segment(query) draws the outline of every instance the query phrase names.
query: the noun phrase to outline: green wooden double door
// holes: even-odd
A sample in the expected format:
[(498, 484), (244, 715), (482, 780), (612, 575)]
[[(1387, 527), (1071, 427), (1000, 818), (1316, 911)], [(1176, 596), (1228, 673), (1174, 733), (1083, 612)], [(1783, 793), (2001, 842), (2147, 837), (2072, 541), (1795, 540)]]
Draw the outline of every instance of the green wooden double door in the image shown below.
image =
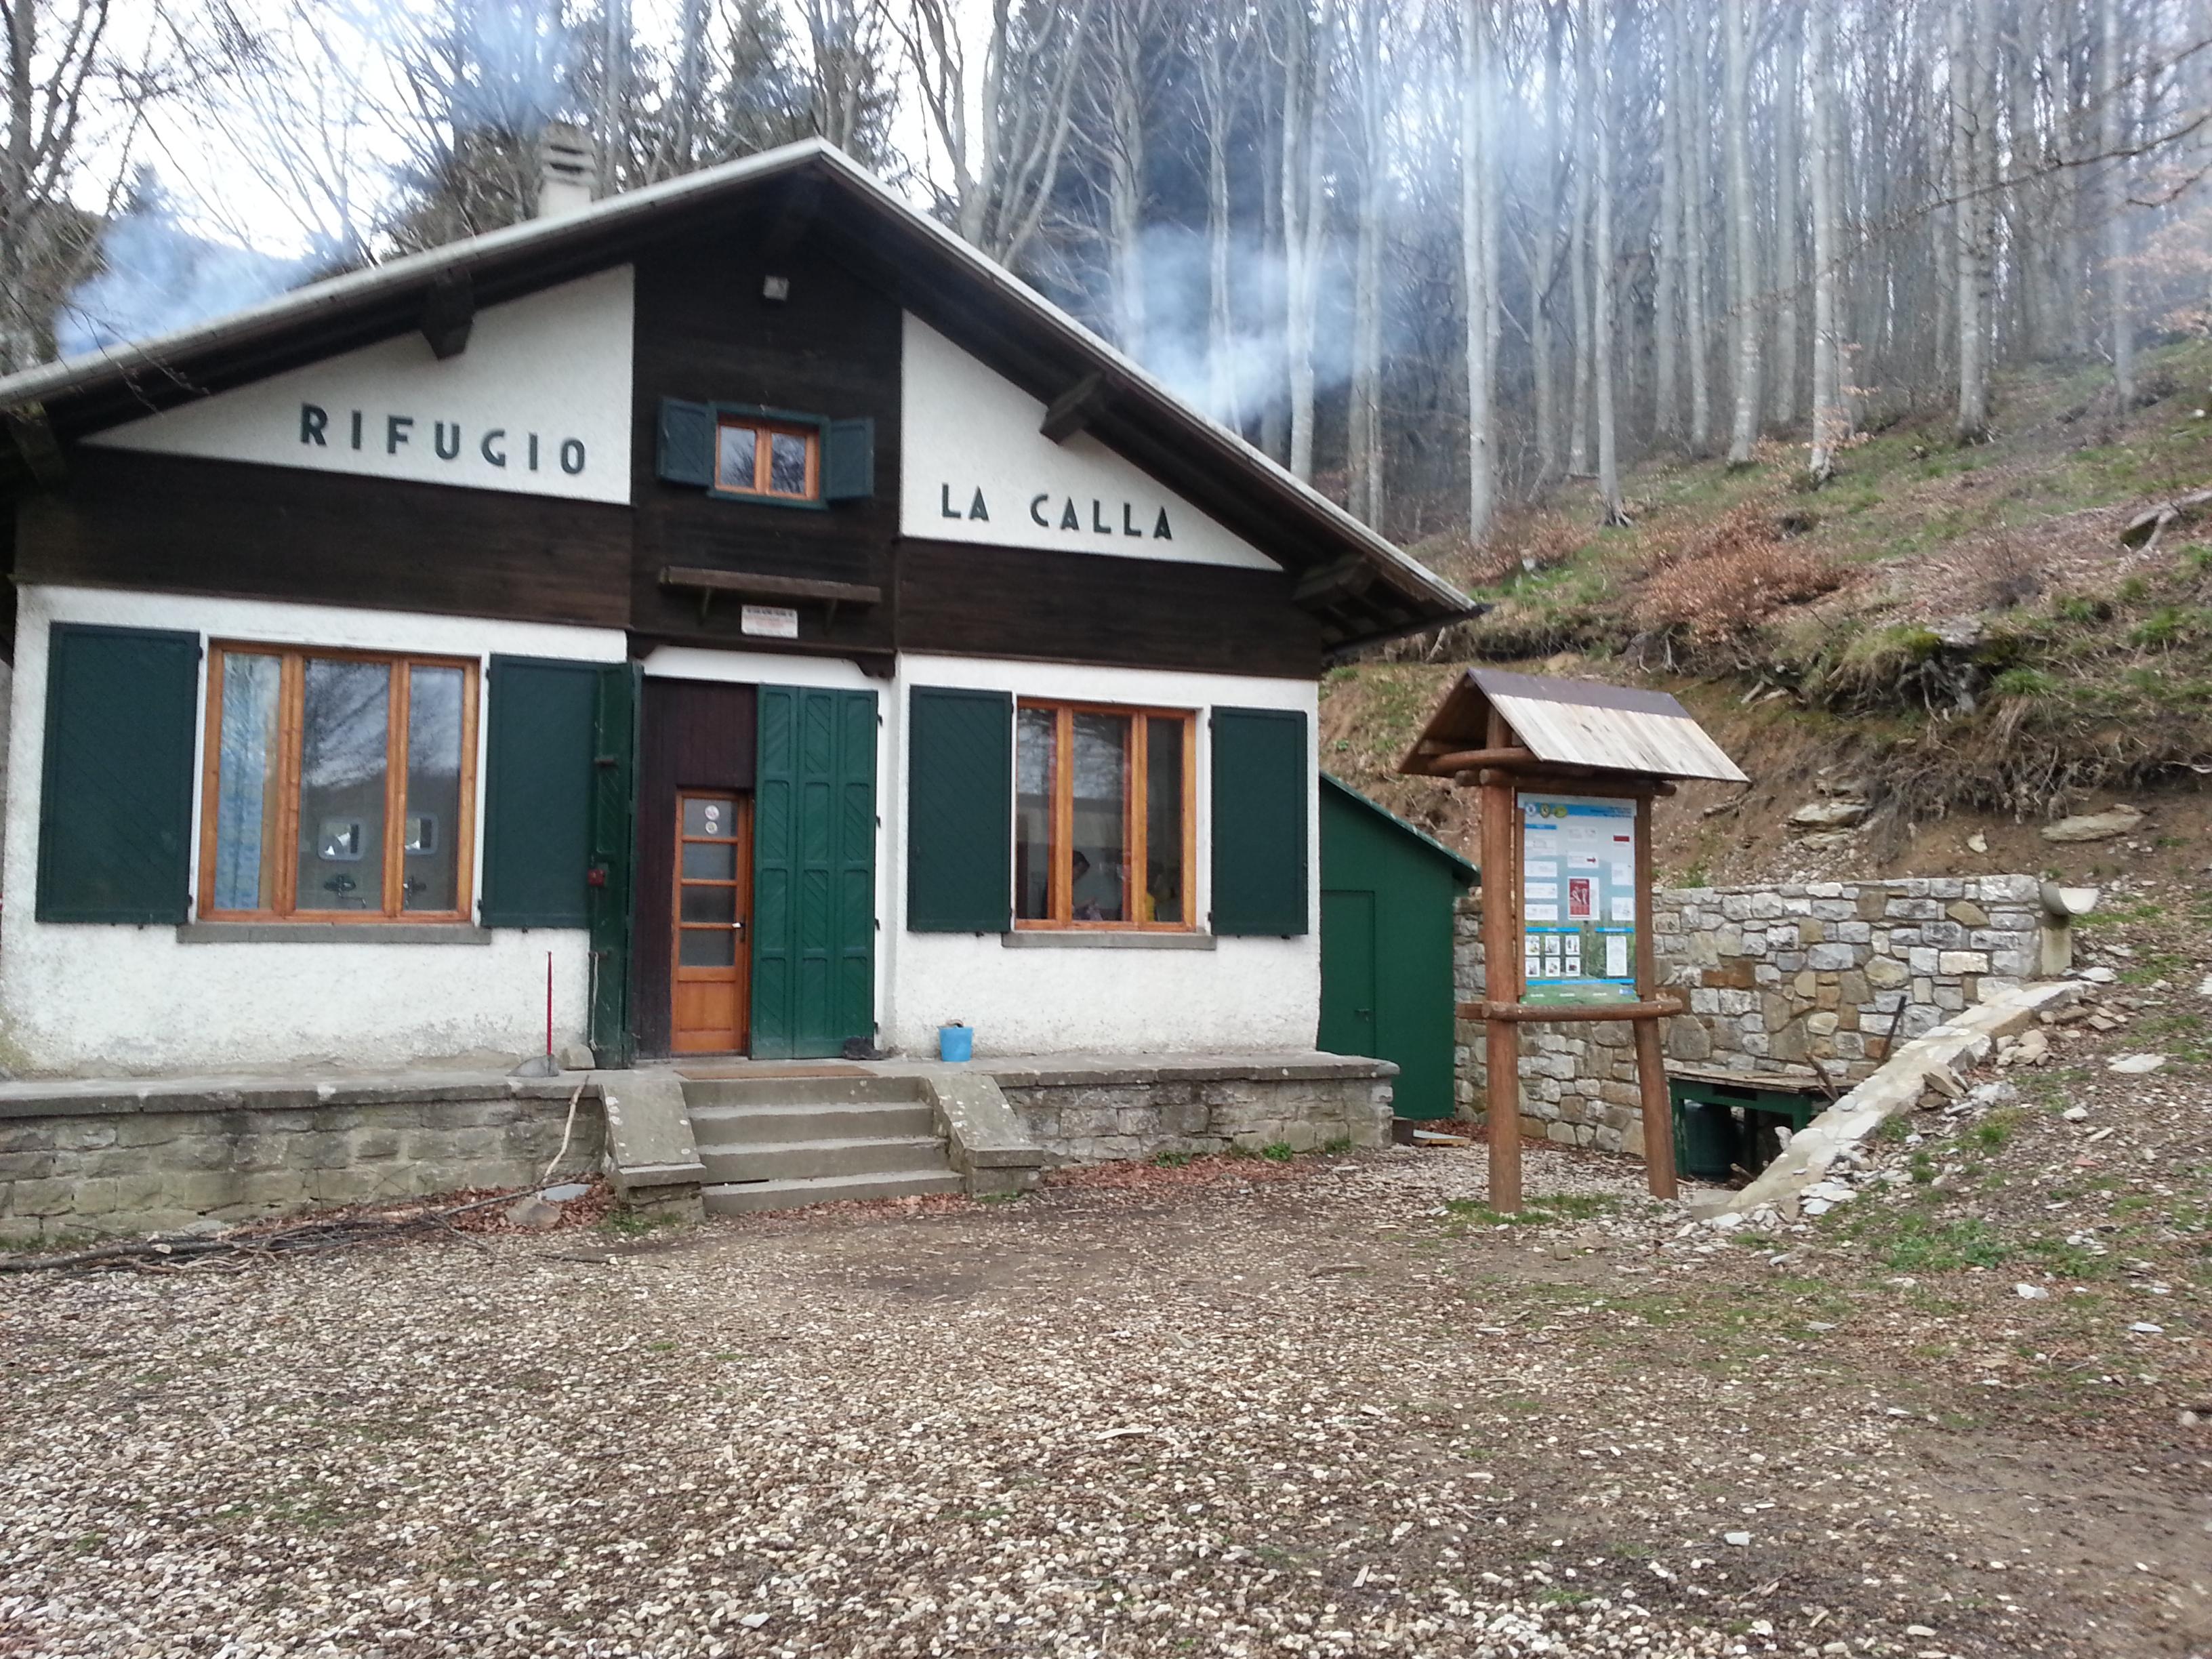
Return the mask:
[[(498, 658), (489, 677), (486, 802), (488, 820), (515, 833), (487, 836), (484, 917), (487, 925), (588, 928), (591, 945), (590, 1038), (601, 1065), (627, 1066), (638, 1055), (640, 1029), (669, 1031), (674, 1009), (642, 1007), (640, 996), (671, 1000), (672, 975), (636, 972), (641, 905), (665, 905), (680, 930), (684, 894), (639, 882), (641, 820), (688, 822), (673, 799), (641, 816), (640, 750), (645, 698), (639, 666)], [(760, 1058), (823, 1057), (874, 1036), (876, 793), (878, 717), (874, 692), (766, 685), (757, 688), (751, 788), (733, 799), (749, 823), (742, 929), (735, 929), (744, 1005), (731, 1024), (733, 1046)], [(669, 848), (647, 869), (684, 869), (680, 848)]]

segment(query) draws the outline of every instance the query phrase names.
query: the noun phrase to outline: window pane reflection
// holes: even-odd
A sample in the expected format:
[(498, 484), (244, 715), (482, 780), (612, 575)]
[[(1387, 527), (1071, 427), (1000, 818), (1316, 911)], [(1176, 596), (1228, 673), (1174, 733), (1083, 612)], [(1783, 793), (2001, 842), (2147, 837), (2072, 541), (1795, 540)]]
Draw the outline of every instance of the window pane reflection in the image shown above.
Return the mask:
[(391, 667), (383, 663), (309, 659), (304, 665), (296, 907), (310, 910), (381, 910)]
[(1017, 787), (1015, 841), (1017, 917), (1026, 920), (1047, 920), (1051, 918), (1050, 842), (1051, 805), (1056, 781), (1056, 712), (1025, 708), (1019, 711), (1017, 730)]
[(717, 482), (724, 489), (750, 490), (757, 489), (756, 453), (757, 434), (753, 428), (727, 424), (718, 428)]
[(1131, 720), (1128, 716), (1078, 712), (1073, 716), (1073, 919), (1078, 921), (1126, 921), (1127, 829), (1127, 810)]
[(278, 786), (283, 749), (277, 739), (282, 659), (275, 655), (229, 654), (223, 656), (213, 908), (222, 911), (273, 909), (282, 804)]
[(457, 895), (459, 851), (455, 828), (459, 821), (463, 729), (464, 672), (459, 668), (416, 666), (410, 669), (405, 818), (402, 827), (402, 908), (408, 911), (451, 912), (459, 908)]
[(703, 968), (731, 967), (736, 963), (736, 932), (726, 928), (683, 928), (678, 945), (678, 964), (684, 967)]
[(769, 489), (775, 493), (796, 495), (806, 494), (807, 440), (802, 435), (779, 433), (769, 435)]

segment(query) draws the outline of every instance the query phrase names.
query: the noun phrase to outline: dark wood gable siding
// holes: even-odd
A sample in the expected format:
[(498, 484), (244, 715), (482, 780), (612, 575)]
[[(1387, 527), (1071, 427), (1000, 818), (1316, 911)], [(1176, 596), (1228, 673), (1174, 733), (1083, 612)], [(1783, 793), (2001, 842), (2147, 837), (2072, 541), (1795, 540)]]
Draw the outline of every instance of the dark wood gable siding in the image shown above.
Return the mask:
[(76, 445), (59, 492), (27, 497), (17, 507), (15, 577), (23, 582), (85, 584), (617, 627), (628, 621), (629, 513), (620, 506)]
[[(896, 300), (826, 256), (804, 235), (788, 251), (764, 258), (762, 248), (777, 240), (773, 220), (731, 217), (659, 246), (637, 261), (633, 477), (636, 514), (632, 626), (649, 641), (760, 647), (739, 632), (740, 594), (717, 594), (703, 616), (698, 593), (665, 589), (659, 575), (670, 565), (880, 587), (884, 601), (872, 607), (840, 605), (832, 624), (820, 603), (799, 602), (801, 646), (817, 649), (887, 652), (893, 647), (891, 565), (897, 532), (902, 316)], [(814, 509), (717, 498), (656, 477), (655, 427), (662, 398), (738, 404), (875, 422), (875, 479), (872, 496)], [(789, 298), (771, 302), (762, 295), (764, 276), (787, 277)]]

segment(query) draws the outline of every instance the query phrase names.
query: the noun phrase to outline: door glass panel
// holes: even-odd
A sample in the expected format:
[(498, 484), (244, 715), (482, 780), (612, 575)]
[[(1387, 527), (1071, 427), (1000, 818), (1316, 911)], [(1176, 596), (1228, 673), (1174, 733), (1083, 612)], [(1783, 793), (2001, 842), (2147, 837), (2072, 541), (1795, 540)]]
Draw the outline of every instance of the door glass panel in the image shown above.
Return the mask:
[(800, 495), (806, 494), (807, 440), (802, 435), (778, 433), (769, 436), (769, 489), (777, 494)]
[(725, 800), (688, 798), (684, 802), (684, 835), (688, 837), (730, 837), (734, 836), (736, 811), (733, 804)]
[(1024, 920), (1048, 920), (1051, 918), (1050, 848), (1051, 806), (1056, 775), (1056, 712), (1047, 709), (1022, 708), (1018, 713), (1017, 733), (1017, 793), (1015, 839), (1017, 916)]
[(1126, 921), (1127, 817), (1130, 716), (1079, 712), (1073, 717), (1073, 919), (1078, 921)]
[(734, 880), (736, 872), (736, 848), (728, 842), (687, 842), (683, 846), (682, 872), (684, 880)]
[(278, 786), (281, 750), (277, 733), (282, 662), (277, 656), (226, 653), (223, 659), (213, 908), (221, 910), (265, 910), (276, 908), (275, 876), (281, 805)]
[(685, 885), (681, 891), (680, 921), (685, 923), (717, 923), (726, 926), (735, 921), (737, 914), (737, 892), (734, 886), (713, 886)]
[(295, 905), (302, 910), (382, 910), (382, 880), (391, 667), (383, 663), (309, 659), (306, 663), (301, 725), (300, 827)]
[(758, 435), (754, 428), (736, 425), (722, 425), (718, 432), (717, 481), (725, 489), (750, 491), (756, 489), (756, 449)]
[(459, 668), (417, 666), (409, 669), (408, 756), (404, 819), (401, 827), (403, 860), (403, 910), (451, 912), (460, 908), (456, 892), (459, 866), (457, 826), (459, 820), (465, 678)]
[(708, 968), (729, 968), (735, 964), (738, 934), (732, 930), (725, 928), (683, 928), (680, 933), (678, 960), (680, 967)]
[(1146, 830), (1147, 860), (1145, 921), (1180, 924), (1188, 920), (1183, 914), (1184, 803), (1183, 799), (1185, 722), (1179, 719), (1151, 718), (1148, 721), (1146, 762)]

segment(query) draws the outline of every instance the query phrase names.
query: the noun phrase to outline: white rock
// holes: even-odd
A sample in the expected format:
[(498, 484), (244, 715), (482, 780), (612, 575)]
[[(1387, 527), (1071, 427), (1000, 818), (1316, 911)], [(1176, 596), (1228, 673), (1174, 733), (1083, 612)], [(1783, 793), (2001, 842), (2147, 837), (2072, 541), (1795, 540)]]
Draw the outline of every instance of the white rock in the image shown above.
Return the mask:
[(2197, 986), (2197, 994), (2212, 998), (2212, 975), (2208, 975)]
[(2100, 813), (2072, 817), (2042, 827), (2039, 833), (2044, 839), (2054, 842), (2084, 842), (2105, 840), (2130, 832), (2142, 822), (2146, 814), (2134, 805), (2120, 804)]
[(740, 1615), (736, 1622), (748, 1630), (758, 1630), (769, 1623), (769, 1614), (761, 1612), (752, 1612)]
[(2078, 1123), (2086, 1121), (2089, 1115), (2087, 1108), (2079, 1105), (2075, 1105), (2066, 1109), (2061, 1115), (2067, 1121)]
[(2106, 964), (2074, 969), (2074, 976), (2088, 982), (2101, 985), (2108, 985), (2116, 982), (2118, 976), (2116, 970)]
[(1986, 837), (1981, 831), (1976, 830), (1967, 839), (1966, 845), (1969, 850), (1978, 854), (1983, 854), (1988, 852), (1988, 844)]
[(2024, 1299), (2047, 1299), (2051, 1294), (2047, 1288), (2023, 1282), (2015, 1284), (2014, 1287), (2016, 1295)]
[(2136, 1054), (2118, 1057), (2108, 1063), (2107, 1071), (2125, 1075), (2144, 1075), (2159, 1070), (2165, 1063), (2166, 1056), (2160, 1054)]
[(2163, 1334), (2163, 1327), (2158, 1324), (2147, 1322), (2136, 1322), (2129, 1327), (2130, 1333), (2148, 1335)]
[(1789, 822), (1793, 825), (1811, 828), (1838, 828), (1855, 824), (1863, 818), (1868, 810), (1868, 804), (1862, 800), (1835, 799), (1804, 803), (1790, 814)]
[(1737, 1547), (1748, 1547), (1752, 1540), (1752, 1534), (1747, 1531), (1729, 1531), (1723, 1534), (1723, 1541), (1729, 1546)]

